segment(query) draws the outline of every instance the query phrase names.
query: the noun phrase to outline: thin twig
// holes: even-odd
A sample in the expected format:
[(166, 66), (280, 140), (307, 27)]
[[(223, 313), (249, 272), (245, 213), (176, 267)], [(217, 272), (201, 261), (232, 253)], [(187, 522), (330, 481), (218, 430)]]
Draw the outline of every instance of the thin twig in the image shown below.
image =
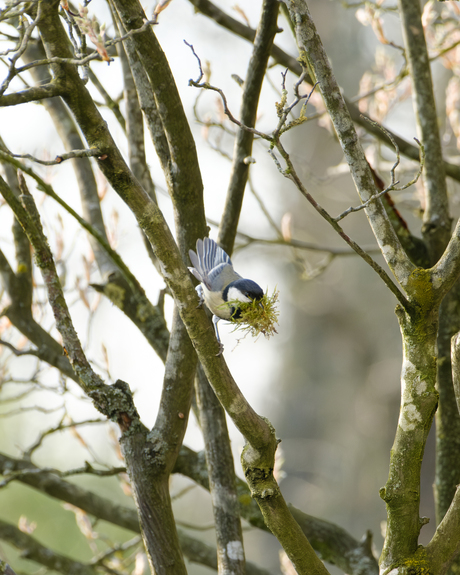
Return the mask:
[(235, 124), (244, 130), (252, 133), (266, 140), (271, 142), (272, 138), (266, 134), (243, 124), (233, 116), (228, 106), (227, 99), (224, 93), (221, 89), (211, 85), (209, 82), (201, 82), (203, 74), (200, 57), (196, 53), (193, 46), (184, 40), (184, 42), (191, 50), (198, 62), (200, 74), (197, 81), (190, 79), (188, 84), (193, 87), (215, 91), (220, 95), (224, 109), (224, 113), (227, 115), (231, 122)]
[(5, 149), (1, 150), (8, 154), (15, 158), (26, 159), (33, 161), (42, 165), (48, 166), (57, 165), (69, 159), (79, 158), (98, 157), (99, 159), (103, 159), (103, 157), (100, 150), (93, 148), (89, 148), (91, 149), (76, 150), (60, 155), (56, 156), (54, 160), (47, 161), (38, 159), (33, 156), (29, 154), (15, 154)]
[(390, 140), (394, 146), (397, 158), (390, 171), (391, 177), (391, 182), (389, 186), (382, 191), (374, 195), (357, 207), (350, 207), (335, 218), (335, 221), (339, 221), (351, 213), (360, 211), (366, 208), (374, 201), (391, 191), (403, 191), (417, 182), (422, 173), (425, 162), (425, 152), (424, 147), (418, 139), (414, 138), (420, 149), (420, 160), (419, 169), (414, 178), (402, 186), (397, 187), (398, 181), (397, 182), (395, 172), (400, 163), (400, 155), (399, 148), (391, 133), (378, 123), (362, 115), (362, 117), (372, 125), (382, 131)]
[(39, 351), (31, 349), (23, 351), (19, 350), (10, 343), (4, 340), (0, 339), (0, 345), (2, 345), (6, 347), (12, 351), (15, 356), (32, 355), (38, 357), (40, 357)]
[(89, 462), (85, 462), (85, 466), (64, 471), (49, 467), (37, 468), (33, 467), (29, 469), (23, 469), (11, 472), (5, 471), (3, 472), (4, 478), (0, 483), (0, 488), (4, 487), (13, 481), (20, 480), (31, 475), (52, 474), (62, 478), (76, 475), (89, 474), (101, 477), (113, 476), (126, 472), (126, 467), (117, 467), (105, 470), (99, 470), (94, 468)]

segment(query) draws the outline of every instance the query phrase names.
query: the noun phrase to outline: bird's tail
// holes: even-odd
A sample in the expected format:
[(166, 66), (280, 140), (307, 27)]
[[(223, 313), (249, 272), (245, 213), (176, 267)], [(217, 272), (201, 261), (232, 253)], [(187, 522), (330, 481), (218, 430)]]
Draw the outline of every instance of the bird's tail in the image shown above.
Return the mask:
[(189, 254), (190, 260), (193, 266), (188, 268), (195, 278), (204, 283), (209, 273), (220, 264), (225, 263), (231, 264), (230, 258), (223, 249), (219, 247), (215, 241), (207, 237), (202, 240), (198, 238), (196, 246), (196, 254), (193, 250), (189, 250)]

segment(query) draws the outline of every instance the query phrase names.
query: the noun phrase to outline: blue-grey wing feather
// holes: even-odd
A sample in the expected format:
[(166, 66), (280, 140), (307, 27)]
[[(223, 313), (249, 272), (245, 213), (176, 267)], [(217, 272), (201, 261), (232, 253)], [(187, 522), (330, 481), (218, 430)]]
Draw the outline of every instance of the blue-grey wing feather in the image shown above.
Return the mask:
[(232, 265), (228, 263), (221, 263), (215, 267), (208, 273), (205, 284), (207, 288), (213, 291), (221, 291), (230, 283), (236, 280), (241, 278), (241, 276), (235, 272)]

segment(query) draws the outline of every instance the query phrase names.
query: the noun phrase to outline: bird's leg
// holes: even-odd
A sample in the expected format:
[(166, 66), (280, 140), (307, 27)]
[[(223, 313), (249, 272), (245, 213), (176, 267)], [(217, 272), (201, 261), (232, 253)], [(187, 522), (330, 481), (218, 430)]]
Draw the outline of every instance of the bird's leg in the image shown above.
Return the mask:
[(204, 302), (204, 299), (203, 288), (201, 284), (198, 284), (195, 288), (199, 298), (199, 303), (197, 307), (197, 308), (201, 308)]
[(217, 356), (221, 355), (223, 352), (224, 347), (222, 343), (219, 335), (218, 328), (217, 324), (221, 318), (215, 315), (213, 315), (212, 320), (214, 327), (216, 338), (219, 344), (220, 348), (219, 352), (218, 352)]

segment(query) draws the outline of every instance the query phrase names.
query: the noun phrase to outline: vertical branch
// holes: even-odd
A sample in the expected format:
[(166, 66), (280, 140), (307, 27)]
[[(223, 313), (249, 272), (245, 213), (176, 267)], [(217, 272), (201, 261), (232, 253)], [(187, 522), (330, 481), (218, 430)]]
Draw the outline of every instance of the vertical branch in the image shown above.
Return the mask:
[[(234, 465), (225, 417), (225, 413), (218, 401), (203, 372), (199, 369), (196, 388), (204, 439), (217, 536), (219, 573), (244, 573), (245, 569), (244, 551), (236, 488)], [(241, 121), (246, 125), (255, 126), (258, 104), (270, 52), (277, 29), (278, 4), (277, 0), (264, 0), (262, 8), (262, 15), (254, 42), (254, 47), (244, 84), (241, 109)], [(230, 254), (232, 253), (246, 185), (248, 179), (250, 164), (245, 161), (252, 154), (253, 134), (240, 128), (235, 139), (231, 174), (224, 211), (219, 231), (219, 244)]]
[(245, 573), (245, 560), (237, 490), (233, 459), (226, 421), (225, 412), (216, 397), (201, 367), (199, 366), (196, 379), (196, 391), (197, 401), (200, 412), (200, 422), (205, 444), (205, 450), (211, 496), (215, 521), (218, 556), (218, 573), (223, 574), (231, 573), (236, 575)]
[[(135, 34), (125, 43), (133, 45), (153, 91), (156, 106), (167, 141), (170, 159), (166, 171), (166, 178), (169, 184), (175, 210), (176, 232), (179, 248), (184, 261), (188, 260), (188, 250), (195, 245), (196, 239), (205, 235), (207, 229), (204, 212), (203, 187), (195, 144), (174, 79), (165, 55), (152, 29), (148, 27), (144, 32)], [(127, 31), (141, 28), (146, 18), (141, 6), (137, 0), (112, 0), (121, 22)]]
[(453, 386), (455, 397), (458, 412), (460, 413), (460, 332), (459, 332), (453, 336), (451, 341), (452, 359), (452, 366)]
[(398, 0), (399, 9), (402, 21), (403, 33), (413, 90), (413, 100), (421, 142), (425, 149), (426, 157), (425, 167), (423, 175), (426, 193), (426, 204), (424, 214), (424, 224), (422, 230), (430, 252), (432, 263), (436, 262), (442, 254), (450, 238), (451, 221), (448, 202), (445, 175), (434, 94), (429, 60), (421, 18), (421, 10), (420, 3), (409, 0)]
[[(241, 108), (241, 123), (246, 126), (255, 127), (258, 104), (267, 65), (277, 28), (277, 20), (279, 8), (278, 0), (264, 0), (262, 8), (262, 14), (254, 42), (254, 48), (249, 64), (244, 84)], [(232, 253), (246, 185), (248, 179), (250, 166), (246, 159), (251, 156), (254, 135), (250, 132), (239, 128), (235, 139), (231, 174), (224, 211), (219, 230), (218, 242), (229, 255)]]
[(155, 187), (146, 160), (145, 151), (143, 113), (140, 104), (133, 76), (123, 44), (119, 43), (117, 49), (122, 68), (123, 78), (123, 90), (126, 113), (126, 127), (128, 148), (129, 164), (134, 175), (156, 203)]
[[(422, 231), (432, 264), (438, 261), (450, 240), (451, 219), (449, 212), (445, 172), (430, 65), (421, 17), (420, 3), (409, 0), (398, 0), (404, 39), (413, 90), (413, 101), (419, 134), (426, 153), (426, 159), (424, 172), (425, 206)], [(439, 362), (438, 371), (439, 408), (436, 415), (436, 460), (435, 485), (436, 519), (439, 523), (449, 507), (460, 479), (460, 417), (456, 405), (452, 384), (451, 348), (450, 343), (451, 338), (460, 328), (460, 308), (459, 304), (460, 286), (457, 281), (442, 303), (440, 318), (438, 345)]]
[[(30, 243), (18, 220), (14, 217), (13, 226), (13, 234), (15, 247), (17, 267), (15, 273), (11, 269), (11, 275), (6, 283), (12, 304), (11, 305), (18, 308), (17, 312), (25, 317), (32, 317), (33, 285), (31, 248)], [(14, 168), (9, 164), (5, 162), (3, 167), (8, 185), (15, 195), (19, 198), (20, 192), (17, 173)], [(0, 139), (0, 147), (4, 148), (4, 142)]]
[(439, 524), (450, 506), (460, 480), (460, 415), (454, 390), (458, 384), (458, 366), (454, 362), (457, 356), (451, 352), (451, 340), (460, 328), (460, 282), (457, 281), (442, 302), (440, 310), (440, 320), (438, 342), (438, 370), (437, 385), (439, 393), (439, 404), (436, 416), (436, 462), (434, 487), (436, 518), (436, 522)]
[(401, 378), (402, 395), (399, 420), (394, 442), (391, 452), (389, 476), (385, 487), (381, 490), (380, 495), (387, 505), (387, 533), (380, 561), (381, 570), (387, 571), (410, 560), (417, 550), (419, 532), (425, 521), (419, 517), (420, 491), (420, 473), (426, 441), (437, 405), (437, 394), (435, 390), (436, 374), (436, 344), (438, 305), (421, 311), (404, 312), (400, 307), (397, 311), (403, 342), (403, 362)]
[[(97, 185), (90, 158), (79, 158), (71, 160), (79, 188), (82, 207), (83, 216), (103, 237), (108, 244), (107, 236), (99, 201)], [(49, 98), (43, 100), (43, 105), (49, 114), (66, 150), (83, 149), (85, 146), (79, 133), (77, 127), (68, 110), (60, 98)], [(117, 269), (105, 251), (91, 235), (89, 239), (101, 275), (107, 275)], [(24, 62), (28, 63), (45, 57), (43, 47), (35, 42), (31, 42), (23, 55)], [(50, 80), (45, 66), (32, 67), (30, 73), (38, 85)]]

